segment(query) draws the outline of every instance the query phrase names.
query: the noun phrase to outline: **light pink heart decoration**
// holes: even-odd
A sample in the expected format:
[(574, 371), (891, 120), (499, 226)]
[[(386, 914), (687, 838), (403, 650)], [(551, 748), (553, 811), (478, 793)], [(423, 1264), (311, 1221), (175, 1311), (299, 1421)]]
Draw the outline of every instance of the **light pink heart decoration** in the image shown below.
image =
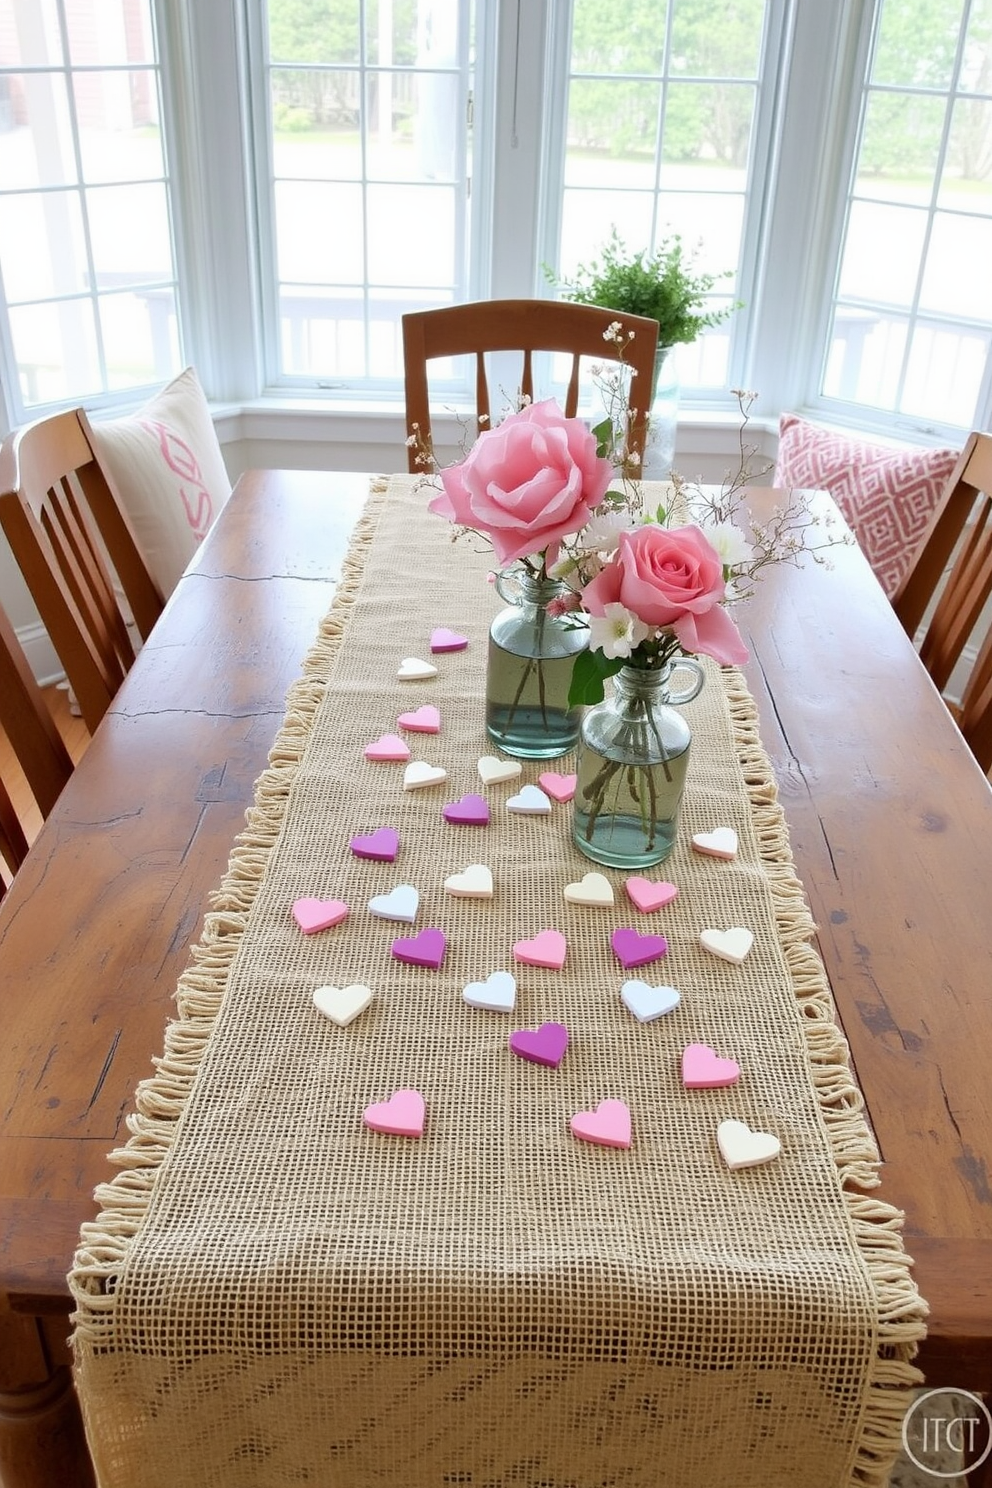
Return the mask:
[(399, 736), (394, 734), (384, 734), (364, 748), (364, 756), (371, 761), (384, 762), (405, 762), (411, 759), (411, 750)]
[(410, 1137), (422, 1137), (425, 1123), (426, 1109), (424, 1098), (416, 1089), (398, 1089), (387, 1101), (370, 1104), (363, 1113), (363, 1123), (372, 1131)]
[(445, 627), (438, 627), (431, 631), (430, 648), (432, 653), (444, 653), (460, 651), (468, 647), (468, 638)]
[(301, 930), (306, 934), (311, 934), (334, 926), (342, 922), (349, 915), (349, 907), (345, 902), (336, 899), (326, 901), (306, 896), (295, 901), (292, 907), (293, 916)]
[(434, 705), (424, 705), (412, 711), (402, 713), (397, 719), (397, 725), (407, 731), (427, 733), (436, 733), (440, 732), (441, 720), (439, 711)]
[(631, 1113), (625, 1102), (613, 1099), (607, 1099), (600, 1102), (595, 1111), (585, 1111), (577, 1113), (571, 1118), (570, 1127), (575, 1138), (599, 1145), (620, 1148), (629, 1148), (631, 1144)]
[(516, 959), (522, 963), (551, 969), (559, 970), (563, 967), (567, 953), (567, 941), (563, 934), (555, 930), (541, 931), (534, 939), (518, 941), (513, 947), (513, 953)]
[(557, 802), (564, 803), (573, 799), (577, 783), (577, 774), (563, 774), (551, 771), (545, 771), (538, 776), (538, 783), (542, 789)]
[(664, 881), (654, 882), (640, 876), (632, 876), (625, 881), (625, 886), (628, 896), (637, 908), (646, 913), (659, 909), (672, 902), (678, 895), (678, 889), (674, 884)]
[(735, 1084), (741, 1075), (740, 1066), (736, 1061), (719, 1057), (713, 1049), (703, 1044), (691, 1044), (684, 1049), (682, 1059), (682, 1080), (686, 1089), (721, 1088)]

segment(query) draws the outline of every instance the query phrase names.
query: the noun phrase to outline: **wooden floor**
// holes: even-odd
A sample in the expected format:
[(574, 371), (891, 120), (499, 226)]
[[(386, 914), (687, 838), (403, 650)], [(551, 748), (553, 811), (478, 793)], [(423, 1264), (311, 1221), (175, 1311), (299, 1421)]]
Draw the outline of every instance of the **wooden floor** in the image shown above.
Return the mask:
[[(7, 789), (29, 842), (33, 841), (41, 825), (41, 817), (16, 758), (4, 732), (0, 728), (0, 777)], [(45, 698), (73, 760), (78, 763), (89, 741), (89, 734), (82, 719), (70, 714), (67, 689), (53, 685), (44, 689)], [(5, 863), (0, 860), (0, 875), (7, 884), (11, 880)]]

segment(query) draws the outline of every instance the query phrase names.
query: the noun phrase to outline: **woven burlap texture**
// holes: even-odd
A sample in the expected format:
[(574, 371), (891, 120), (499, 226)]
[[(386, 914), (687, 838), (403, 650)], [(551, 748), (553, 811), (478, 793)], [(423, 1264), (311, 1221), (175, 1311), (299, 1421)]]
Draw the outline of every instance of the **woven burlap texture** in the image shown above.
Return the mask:
[[(877, 1157), (837, 1027), (750, 696), (739, 673), (710, 666), (703, 694), (686, 709), (695, 737), (679, 842), (661, 871), (680, 891), (661, 913), (640, 915), (615, 871), (612, 910), (566, 905), (562, 888), (594, 867), (571, 845), (569, 805), (541, 819), (506, 812), (519, 781), (488, 788), (489, 827), (448, 826), (441, 806), (480, 786), (486, 634), (499, 601), (484, 580), (492, 557), (425, 511), (429, 492), (409, 477), (372, 493), (328, 619), (288, 705), (286, 721), (178, 996), (179, 1013), (153, 1077), (140, 1090), (120, 1174), (97, 1193), (103, 1212), (83, 1233), (74, 1266), (76, 1381), (101, 1487), (271, 1488), (304, 1482), (354, 1488), (697, 1488), (827, 1488), (884, 1483), (896, 1450), (925, 1309), (910, 1278), (897, 1214), (874, 1196)], [(366, 762), (363, 747), (426, 701), (441, 709), (441, 733), (409, 736), (415, 756), (448, 770), (442, 786), (404, 792), (402, 765)], [(724, 1117), (779, 1135), (783, 1155), (764, 1166), (731, 1173), (719, 1156), (714, 1133)], [(611, 1096), (628, 1102), (634, 1127), (629, 1151), (594, 1147), (571, 1136), (569, 1117)], [(417, 1141), (364, 1129), (363, 1108), (411, 1085), (426, 1097), (427, 1132)], [(681, 1088), (681, 1050), (695, 1041), (741, 1063), (740, 1083), (716, 1092)], [(571, 1043), (557, 1071), (509, 1054), (511, 1029), (563, 1021)], [(666, 933), (669, 955), (641, 972), (623, 972), (609, 945), (619, 925)], [(651, 1024), (638, 1023), (619, 1001), (627, 975), (680, 988), (680, 1006)], [(362, 982), (375, 992), (370, 1008), (345, 1030), (324, 1019), (311, 1002), (314, 988)], [(403, 656), (427, 657), (432, 626), (450, 625), (470, 637), (468, 650), (436, 657), (438, 677), (419, 683), (396, 679)], [(514, 971), (519, 988), (512, 1016), (469, 1008), (461, 989), (496, 970)], [(405, 967), (390, 954), (393, 939), (440, 926), (449, 942), (440, 971)], [(566, 934), (569, 955), (561, 973), (516, 964), (512, 944), (551, 927)], [(294, 899), (344, 898), (352, 912), (338, 928), (304, 937), (291, 919)], [(405, 882), (420, 890), (414, 927), (372, 917), (367, 900)], [(700, 949), (701, 929), (751, 928), (755, 947), (739, 967)], [(446, 876), (485, 861), (497, 881), (492, 901), (456, 899), (442, 889)], [(399, 830), (401, 849), (393, 864), (358, 860), (349, 839), (383, 825)], [(731, 863), (693, 853), (691, 833), (732, 825), (741, 847)], [(574, 765), (525, 763), (521, 780)]]

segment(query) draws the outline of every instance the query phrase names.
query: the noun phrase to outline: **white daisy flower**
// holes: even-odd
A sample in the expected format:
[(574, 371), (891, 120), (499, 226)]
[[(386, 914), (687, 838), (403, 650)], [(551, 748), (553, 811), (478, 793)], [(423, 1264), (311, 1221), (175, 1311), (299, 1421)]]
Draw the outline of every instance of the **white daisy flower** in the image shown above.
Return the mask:
[(628, 658), (634, 648), (650, 635), (651, 630), (632, 613), (619, 603), (605, 605), (604, 615), (600, 617), (589, 616), (590, 648), (601, 650), (608, 659)]

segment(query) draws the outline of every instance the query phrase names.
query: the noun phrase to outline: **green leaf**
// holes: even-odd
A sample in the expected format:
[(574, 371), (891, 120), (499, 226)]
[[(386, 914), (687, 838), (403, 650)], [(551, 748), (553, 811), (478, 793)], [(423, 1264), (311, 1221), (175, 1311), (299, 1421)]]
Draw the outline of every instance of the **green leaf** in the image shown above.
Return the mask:
[(568, 707), (591, 705), (602, 701), (604, 697), (604, 680), (620, 671), (625, 662), (622, 658), (608, 659), (601, 650), (588, 650), (579, 654), (574, 661), (568, 700)]
[(614, 431), (611, 419), (607, 416), (598, 424), (594, 426), (591, 431), (597, 441), (597, 455), (602, 458), (608, 456), (612, 448)]

